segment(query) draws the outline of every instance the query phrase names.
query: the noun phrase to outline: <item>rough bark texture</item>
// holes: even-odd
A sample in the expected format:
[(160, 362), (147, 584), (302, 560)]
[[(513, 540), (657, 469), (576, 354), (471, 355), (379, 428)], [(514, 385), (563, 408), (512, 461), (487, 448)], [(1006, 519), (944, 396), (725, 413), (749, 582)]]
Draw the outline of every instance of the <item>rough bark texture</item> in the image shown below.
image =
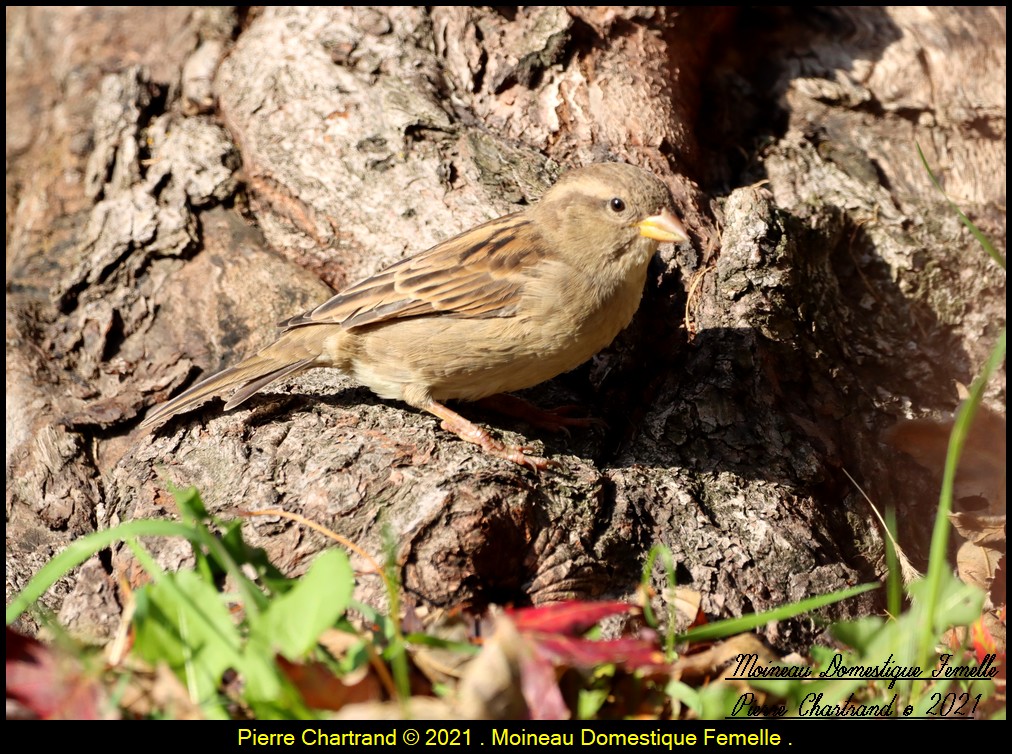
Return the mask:
[[(492, 8), (294, 9), (7, 9), (7, 589), (18, 589), (58, 548), (83, 533), (135, 517), (172, 515), (165, 482), (196, 486), (217, 513), (282, 506), (333, 528), (380, 556), (385, 529), (393, 536), (405, 588), (419, 600), (445, 606), (631, 594), (648, 548), (665, 543), (712, 615), (738, 615), (877, 577), (882, 539), (869, 509), (842, 472), (849, 471), (876, 502), (899, 507), (905, 545), (918, 556), (936, 495), (933, 477), (879, 439), (899, 417), (952, 410), (958, 381), (969, 383), (1005, 321), (1005, 280), (934, 191), (915, 153), (916, 142), (964, 209), (1003, 250), (1005, 235), (1005, 9), (681, 10), (650, 8)], [(546, 438), (522, 424), (463, 408), (515, 442), (540, 444), (562, 467), (540, 475), (487, 456), (440, 430), (434, 418), (384, 402), (335, 373), (317, 372), (281, 385), (227, 415), (214, 403), (150, 435), (135, 430), (146, 408), (271, 339), (274, 323), (324, 300), (334, 289), (484, 220), (533, 202), (563, 168), (604, 159), (634, 161), (665, 178), (693, 235), (692, 247), (661, 251), (634, 324), (603, 355), (527, 395), (540, 404), (579, 403), (608, 422), (609, 430)], [(118, 613), (117, 572), (131, 572), (125, 552), (92, 560), (45, 598), (78, 631), (105, 633)], [(288, 573), (299, 573), (326, 541), (303, 528), (269, 517), (249, 523), (250, 534)], [(799, 622), (766, 632), (783, 648), (807, 643), (817, 629)], [(186, 562), (182, 543), (153, 543), (164, 565)], [(381, 601), (378, 580), (364, 577), (360, 596)], [(874, 609), (870, 598), (835, 609), (840, 616)], [(1004, 414), (1004, 375), (988, 402)]]

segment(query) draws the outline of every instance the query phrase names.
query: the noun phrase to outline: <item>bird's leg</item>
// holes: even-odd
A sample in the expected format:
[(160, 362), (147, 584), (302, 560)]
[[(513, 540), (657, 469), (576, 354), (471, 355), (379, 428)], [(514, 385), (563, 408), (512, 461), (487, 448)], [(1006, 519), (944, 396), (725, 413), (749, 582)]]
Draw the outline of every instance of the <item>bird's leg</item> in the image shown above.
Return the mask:
[(531, 425), (547, 431), (569, 435), (568, 427), (582, 427), (602, 426), (606, 423), (599, 418), (572, 416), (573, 412), (580, 410), (580, 406), (563, 406), (547, 410), (543, 409), (524, 399), (510, 394), (501, 393), (478, 400), (478, 405), (496, 412), (516, 417)]
[(443, 429), (454, 434), (468, 442), (479, 446), (488, 454), (509, 460), (538, 472), (557, 464), (552, 461), (538, 456), (528, 455), (529, 448), (519, 446), (507, 445), (496, 439), (485, 429), (471, 422), (439, 402), (429, 398), (416, 407), (426, 410), (442, 420), (441, 425)]

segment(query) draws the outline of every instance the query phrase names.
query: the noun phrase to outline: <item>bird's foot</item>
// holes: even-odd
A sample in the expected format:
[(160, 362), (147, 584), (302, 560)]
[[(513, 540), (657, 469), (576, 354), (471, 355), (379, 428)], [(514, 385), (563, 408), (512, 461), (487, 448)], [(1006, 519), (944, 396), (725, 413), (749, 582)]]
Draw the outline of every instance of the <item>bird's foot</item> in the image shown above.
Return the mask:
[(508, 460), (528, 468), (535, 472), (540, 472), (560, 464), (556, 461), (531, 454), (532, 448), (525, 446), (509, 445), (495, 438), (486, 430), (434, 400), (430, 400), (422, 407), (442, 420), (441, 427), (468, 442), (479, 446), (487, 454)]
[(479, 400), (478, 404), (485, 408), (521, 419), (531, 425), (543, 430), (570, 436), (569, 427), (599, 427), (606, 428), (607, 424), (601, 418), (573, 415), (582, 411), (582, 407), (575, 405), (567, 405), (545, 410), (522, 398), (504, 393), (495, 395)]

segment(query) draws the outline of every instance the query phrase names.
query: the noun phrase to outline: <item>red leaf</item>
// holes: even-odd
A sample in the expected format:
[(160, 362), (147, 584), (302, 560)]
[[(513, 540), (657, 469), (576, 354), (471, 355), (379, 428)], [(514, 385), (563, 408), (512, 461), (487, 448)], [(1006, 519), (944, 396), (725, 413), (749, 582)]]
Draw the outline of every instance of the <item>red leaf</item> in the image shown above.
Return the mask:
[(569, 719), (571, 713), (564, 700), (556, 679), (554, 667), (548, 659), (533, 651), (524, 652), (519, 662), (520, 672), (521, 688), (531, 719), (550, 720)]
[(630, 613), (639, 609), (634, 605), (621, 602), (588, 602), (573, 600), (533, 608), (507, 609), (506, 613), (513, 619), (518, 630), (525, 632), (540, 632), (576, 636), (584, 633), (603, 619), (613, 615)]
[(559, 664), (594, 667), (601, 664), (615, 664), (634, 669), (662, 667), (666, 665), (663, 653), (654, 642), (632, 638), (596, 641), (569, 637), (538, 634), (527, 634), (527, 638), (534, 643), (543, 654)]
[(97, 678), (86, 674), (77, 658), (56, 648), (45, 645), (35, 639), (21, 635), (7, 626), (5, 633), (6, 659), (6, 697), (20, 702), (31, 713), (40, 718), (49, 719), (101, 719), (105, 717), (101, 712), (102, 689)]

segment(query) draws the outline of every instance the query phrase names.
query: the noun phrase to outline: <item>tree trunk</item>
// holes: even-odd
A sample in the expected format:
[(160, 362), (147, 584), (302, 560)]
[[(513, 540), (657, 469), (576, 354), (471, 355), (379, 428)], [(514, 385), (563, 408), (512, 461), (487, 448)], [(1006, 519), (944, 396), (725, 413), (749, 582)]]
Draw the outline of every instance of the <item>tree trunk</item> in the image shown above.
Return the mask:
[[(1005, 8), (773, 9), (357, 7), (347, 9), (7, 9), (7, 557), (9, 594), (72, 538), (131, 518), (172, 515), (166, 484), (195, 485), (219, 515), (280, 506), (335, 529), (381, 559), (389, 531), (406, 590), (420, 603), (471, 606), (632, 594), (649, 547), (663, 543), (715, 617), (757, 611), (881, 576), (881, 530), (847, 471), (877, 505), (898, 507), (902, 542), (918, 560), (937, 498), (935, 478), (880, 438), (899, 418), (953, 410), (956, 382), (970, 383), (1005, 321), (1005, 280), (933, 188), (916, 154), (917, 143), (962, 209), (1003, 249), (1005, 233)], [(228, 414), (214, 402), (150, 434), (136, 429), (147, 409), (272, 339), (275, 322), (313, 307), (341, 287), (467, 228), (534, 202), (562, 169), (601, 160), (627, 160), (653, 170), (667, 182), (692, 235), (691, 247), (661, 250), (636, 319), (609, 349), (575, 371), (526, 392), (541, 406), (576, 403), (608, 425), (559, 437), (465, 406), (460, 409), (512, 442), (539, 446), (561, 466), (540, 475), (482, 453), (439, 428), (435, 418), (377, 398), (338, 373), (322, 370), (282, 383)], [(79, 632), (107, 633), (120, 609), (116, 573), (132, 572), (127, 552), (90, 561), (45, 598)], [(255, 518), (247, 531), (287, 573), (300, 573), (327, 540), (281, 518)], [(818, 629), (801, 622), (767, 629), (767, 638), (786, 649), (809, 643)], [(152, 544), (166, 567), (185, 563), (186, 545)], [(834, 608), (834, 617), (872, 611), (874, 596)], [(364, 576), (359, 596), (382, 602), (379, 579)], [(1004, 374), (987, 401), (1004, 415)]]

